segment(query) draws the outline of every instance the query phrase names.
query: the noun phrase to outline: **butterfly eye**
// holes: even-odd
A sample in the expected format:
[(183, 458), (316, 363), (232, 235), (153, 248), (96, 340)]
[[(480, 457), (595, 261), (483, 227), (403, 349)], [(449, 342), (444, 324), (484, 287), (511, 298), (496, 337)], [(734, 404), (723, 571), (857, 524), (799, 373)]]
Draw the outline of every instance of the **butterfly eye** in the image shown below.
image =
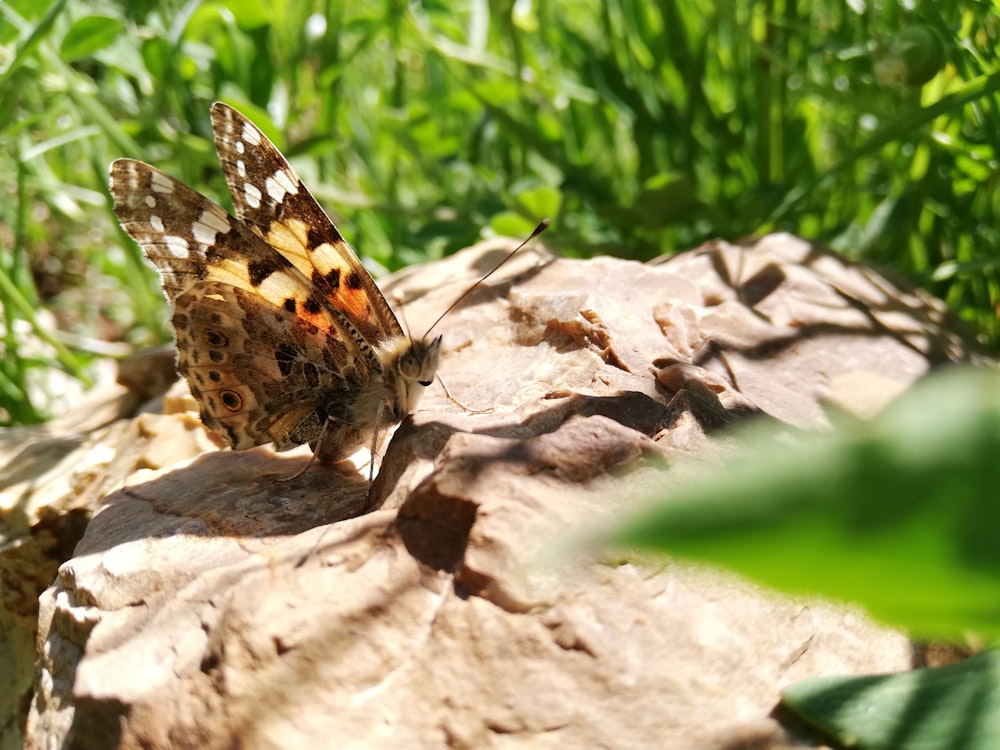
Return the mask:
[(418, 381), (421, 386), (426, 387), (430, 386), (432, 382), (431, 380), (420, 380), (422, 381)]
[(398, 367), (401, 374), (407, 378), (416, 378), (420, 373), (420, 363), (413, 357), (412, 353), (407, 353), (400, 359)]

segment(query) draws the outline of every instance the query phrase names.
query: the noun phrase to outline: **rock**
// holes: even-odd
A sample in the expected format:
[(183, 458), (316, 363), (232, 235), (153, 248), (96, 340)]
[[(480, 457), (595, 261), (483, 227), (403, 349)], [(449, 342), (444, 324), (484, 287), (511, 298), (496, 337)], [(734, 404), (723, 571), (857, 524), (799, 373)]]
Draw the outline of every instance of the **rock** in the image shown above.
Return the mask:
[[(475, 747), (793, 747), (796, 741), (770, 715), (785, 684), (809, 675), (901, 670), (911, 666), (911, 646), (902, 634), (876, 626), (850, 607), (777, 597), (723, 573), (659, 561), (545, 560), (563, 534), (598, 524), (612, 525), (650, 489), (671, 481), (681, 458), (725, 459), (723, 427), (756, 414), (797, 427), (824, 427), (826, 402), (868, 416), (936, 364), (975, 359), (941, 303), (790, 236), (772, 235), (744, 248), (720, 242), (650, 264), (612, 259), (566, 260), (532, 247), (473, 293), (435, 329), (445, 337), (441, 375), (460, 407), (436, 384), (392, 438), (370, 489), (365, 466), (310, 464), (308, 452), (214, 451), (179, 396), (168, 400), (169, 415), (144, 414), (107, 440), (127, 483), (106, 495), (73, 554), (40, 599), (36, 686), (27, 725), (26, 747)], [(419, 334), (474, 280), (493, 267), (509, 244), (498, 240), (403, 274), (383, 286), (406, 303), (406, 325)]]

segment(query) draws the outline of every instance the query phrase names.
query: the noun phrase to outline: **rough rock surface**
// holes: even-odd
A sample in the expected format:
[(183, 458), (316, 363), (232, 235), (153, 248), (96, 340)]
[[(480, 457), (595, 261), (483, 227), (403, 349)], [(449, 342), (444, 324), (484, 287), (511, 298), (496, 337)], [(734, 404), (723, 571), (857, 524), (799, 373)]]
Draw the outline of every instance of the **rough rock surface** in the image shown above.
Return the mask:
[[(308, 465), (308, 453), (213, 451), (182, 398), (167, 400), (167, 415), (145, 414), (102, 435), (104, 451), (88, 470), (101, 478), (100, 510), (40, 601), (36, 679), (27, 727), (28, 748), (412, 747), (782, 748), (799, 742), (769, 715), (783, 685), (810, 675), (900, 670), (912, 664), (909, 641), (842, 606), (776, 597), (728, 575), (677, 564), (566, 560), (557, 566), (538, 562), (566, 531), (615, 522), (652, 488), (668, 483), (679, 459), (721, 455), (713, 432), (755, 413), (797, 426), (823, 427), (825, 402), (869, 416), (933, 366), (971, 357), (940, 303), (790, 236), (772, 235), (744, 248), (717, 242), (651, 265), (612, 259), (564, 260), (531, 249), (469, 298), (438, 328), (446, 339), (441, 373), (452, 394), (478, 413), (461, 410), (435, 384), (388, 445), (376, 481), (369, 491), (366, 467)], [(494, 266), (507, 244), (497, 241), (399, 276), (384, 287), (405, 301), (408, 327), (420, 333), (469, 283)], [(35, 528), (41, 513), (21, 513), (25, 528)], [(32, 494), (14, 481), (20, 499)]]

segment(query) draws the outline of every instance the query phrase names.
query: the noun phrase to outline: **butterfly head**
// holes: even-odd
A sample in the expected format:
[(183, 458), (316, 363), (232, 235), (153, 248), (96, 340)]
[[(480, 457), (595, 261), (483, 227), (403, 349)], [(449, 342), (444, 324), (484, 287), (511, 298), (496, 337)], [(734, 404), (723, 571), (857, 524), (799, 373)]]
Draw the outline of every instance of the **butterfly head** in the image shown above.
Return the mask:
[(415, 408), (416, 403), (424, 388), (431, 385), (436, 375), (440, 359), (441, 335), (431, 340), (407, 340), (407, 346), (401, 351), (395, 370), (398, 375), (396, 379), (392, 416), (398, 421)]

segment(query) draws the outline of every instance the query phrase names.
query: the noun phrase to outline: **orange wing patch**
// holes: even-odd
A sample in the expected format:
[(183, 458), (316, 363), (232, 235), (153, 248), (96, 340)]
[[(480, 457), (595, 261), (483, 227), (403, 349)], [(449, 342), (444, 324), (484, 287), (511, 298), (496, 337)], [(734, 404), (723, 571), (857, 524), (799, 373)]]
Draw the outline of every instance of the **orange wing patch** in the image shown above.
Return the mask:
[(265, 241), (276, 248), (304, 274), (312, 274), (311, 280), (315, 288), (323, 293), (328, 302), (357, 324), (372, 326), (377, 325), (370, 302), (370, 296), (360, 275), (345, 259), (344, 243), (335, 244), (328, 241), (314, 247), (310, 245), (310, 231), (304, 223), (295, 219), (272, 221)]

